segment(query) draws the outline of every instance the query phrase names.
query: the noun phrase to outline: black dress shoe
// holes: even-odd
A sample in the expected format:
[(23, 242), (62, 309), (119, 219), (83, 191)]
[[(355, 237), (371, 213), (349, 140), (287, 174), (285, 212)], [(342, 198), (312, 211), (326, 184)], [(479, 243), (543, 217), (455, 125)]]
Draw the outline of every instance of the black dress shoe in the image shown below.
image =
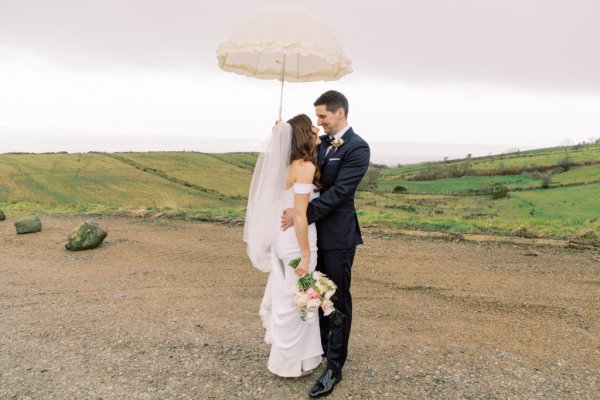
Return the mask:
[(331, 393), (336, 385), (341, 381), (342, 377), (341, 372), (335, 374), (333, 370), (327, 368), (315, 383), (309, 393), (310, 398), (316, 398), (320, 397), (325, 396)]

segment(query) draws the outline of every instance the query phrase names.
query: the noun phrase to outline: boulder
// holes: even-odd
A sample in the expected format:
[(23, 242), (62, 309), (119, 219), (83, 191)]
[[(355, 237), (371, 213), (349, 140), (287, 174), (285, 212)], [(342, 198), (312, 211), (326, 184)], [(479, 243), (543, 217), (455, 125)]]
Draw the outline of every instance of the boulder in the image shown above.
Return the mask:
[(100, 226), (96, 220), (87, 220), (81, 224), (69, 234), (65, 248), (72, 251), (75, 251), (91, 249), (98, 247), (104, 240), (108, 233), (105, 229)]
[(42, 223), (40, 217), (36, 215), (31, 216), (20, 219), (15, 222), (15, 226), (17, 234), (22, 234), (33, 233), (41, 231), (42, 227)]
[(6, 218), (6, 217), (5, 213), (1, 210), (0, 211), (0, 221), (4, 221)]

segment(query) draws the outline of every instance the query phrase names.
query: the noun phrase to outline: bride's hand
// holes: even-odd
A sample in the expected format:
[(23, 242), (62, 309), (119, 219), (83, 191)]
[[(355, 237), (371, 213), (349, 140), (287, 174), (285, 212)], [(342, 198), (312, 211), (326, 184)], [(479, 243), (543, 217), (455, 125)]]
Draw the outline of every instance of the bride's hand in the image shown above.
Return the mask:
[(305, 276), (308, 272), (309, 268), (309, 264), (310, 260), (308, 258), (302, 257), (300, 262), (298, 266), (294, 269), (294, 271), (299, 278), (301, 278)]

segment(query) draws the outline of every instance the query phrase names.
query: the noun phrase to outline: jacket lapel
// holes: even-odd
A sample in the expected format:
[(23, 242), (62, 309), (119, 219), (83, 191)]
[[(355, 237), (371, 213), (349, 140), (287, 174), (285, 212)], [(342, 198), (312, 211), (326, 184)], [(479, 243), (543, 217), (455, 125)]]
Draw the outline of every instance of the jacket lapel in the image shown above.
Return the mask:
[(327, 152), (327, 149), (325, 150), (327, 153), (323, 161), (321, 170), (324, 170), (326, 167), (329, 161), (332, 157), (335, 152), (336, 152), (334, 147)]
[(321, 136), (321, 143), (319, 146), (318, 163), (319, 167), (322, 167), (325, 157), (325, 153), (327, 152), (327, 147), (323, 136), (322, 138)]
[(355, 134), (353, 131), (352, 127), (350, 127), (344, 134), (342, 137), (342, 139), (345, 141), (343, 142), (347, 142), (351, 140)]
[(344, 144), (337, 149), (333, 148), (326, 155), (328, 147), (323, 139), (320, 145), (318, 160), (319, 166), (321, 170), (324, 170), (328, 163), (329, 159), (351, 140), (355, 135), (351, 126), (344, 134), (342, 137)]

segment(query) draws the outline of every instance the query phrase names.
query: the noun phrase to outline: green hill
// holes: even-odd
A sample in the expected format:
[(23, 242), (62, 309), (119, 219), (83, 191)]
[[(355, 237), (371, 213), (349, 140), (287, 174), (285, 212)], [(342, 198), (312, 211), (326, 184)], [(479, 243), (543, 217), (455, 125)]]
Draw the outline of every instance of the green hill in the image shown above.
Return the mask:
[[(600, 245), (600, 145), (577, 145), (579, 146), (543, 149), (493, 156), (408, 165), (391, 168), (373, 165), (361, 185), (356, 199), (360, 222), (365, 226), (468, 233), (480, 233), (569, 239), (582, 238), (592, 244)], [(44, 214), (103, 214), (120, 212), (206, 219), (240, 219), (244, 217), (247, 194), (257, 154), (246, 153), (209, 154), (192, 152), (105, 153), (92, 152), (80, 154), (0, 154), (0, 208), (10, 214), (19, 215), (32, 212)]]
[(180, 212), (186, 211), (203, 215), (226, 215), (242, 216), (245, 205), (245, 195), (251, 176), (252, 155), (224, 155), (216, 158), (205, 153), (96, 153), (74, 154), (5, 154), (0, 156), (0, 206), (10, 211), (20, 212), (63, 213), (85, 212), (90, 213), (103, 213), (121, 211), (132, 211), (141, 209)]
[[(392, 226), (403, 228), (447, 231), (461, 233), (483, 233), (569, 239), (584, 237), (589, 242), (600, 245), (600, 144), (590, 144), (570, 147), (548, 148), (494, 156), (418, 164), (380, 169), (376, 185), (372, 185), (370, 192), (363, 192), (359, 195), (362, 217), (368, 225)], [(492, 192), (499, 189), (507, 192), (505, 196), (492, 200)]]

